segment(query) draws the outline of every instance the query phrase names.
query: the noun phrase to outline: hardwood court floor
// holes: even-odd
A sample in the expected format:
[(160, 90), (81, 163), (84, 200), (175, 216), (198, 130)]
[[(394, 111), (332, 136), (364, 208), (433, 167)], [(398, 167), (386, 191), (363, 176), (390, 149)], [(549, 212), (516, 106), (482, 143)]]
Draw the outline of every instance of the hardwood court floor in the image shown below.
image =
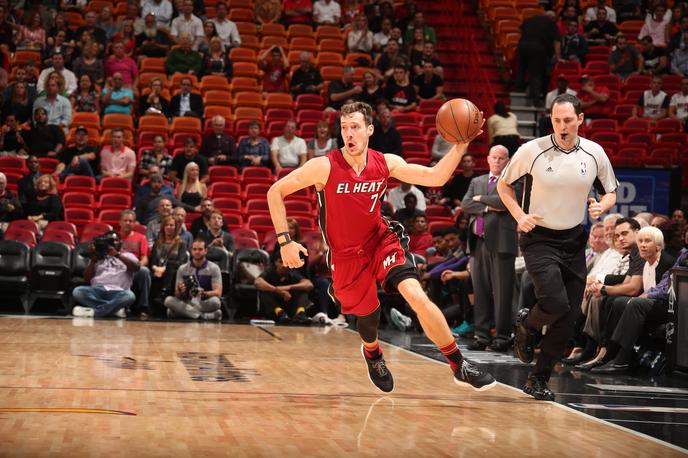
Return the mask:
[(374, 456), (518, 456), (633, 457), (685, 456), (680, 451), (552, 404), (534, 401), (503, 384), (483, 394), (454, 385), (448, 367), (388, 345), (383, 348), (397, 384), (392, 396), (382, 397), (373, 388), (364, 371), (357, 335), (344, 329), (273, 327), (267, 332), (251, 326), (201, 323), (144, 322), (11, 318), (0, 318), (0, 456), (133, 457)]

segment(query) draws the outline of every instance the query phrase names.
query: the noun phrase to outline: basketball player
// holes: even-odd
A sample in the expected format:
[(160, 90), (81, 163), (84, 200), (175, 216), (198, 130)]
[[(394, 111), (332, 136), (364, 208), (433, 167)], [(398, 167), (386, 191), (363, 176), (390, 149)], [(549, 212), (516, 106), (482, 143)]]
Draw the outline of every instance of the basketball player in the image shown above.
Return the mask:
[(368, 148), (368, 141), (373, 132), (371, 107), (367, 103), (356, 102), (344, 105), (341, 110), (341, 132), (345, 147), (330, 151), (327, 155), (312, 159), (274, 184), (268, 192), (268, 201), (283, 260), (288, 267), (297, 268), (303, 264), (300, 254), (307, 254), (307, 249), (289, 238), (284, 199), (288, 195), (309, 186), (316, 186), (320, 208), (320, 226), (328, 249), (327, 258), (333, 277), (333, 287), (330, 292), (341, 305), (343, 313), (357, 315), (358, 330), (363, 342), (361, 348), (371, 382), (381, 391), (388, 393), (394, 389), (393, 378), (386, 365), (377, 337), (380, 312), (376, 281), (380, 281), (387, 291), (397, 290), (414, 309), (427, 335), (439, 348), (448, 360), (457, 383), (469, 385), (478, 390), (487, 390), (496, 384), (495, 378), (464, 359), (440, 310), (428, 299), (421, 286), (413, 257), (407, 250), (409, 239), (400, 223), (384, 219), (380, 213), (380, 203), (385, 194), (388, 178), (393, 177), (403, 182), (432, 187), (442, 186), (451, 177), (469, 143), (457, 144), (433, 167), (408, 164), (399, 156), (381, 153)]
[[(574, 325), (583, 297), (586, 281), (585, 247), (588, 237), (581, 223), (587, 205), (589, 215), (595, 220), (615, 204), (617, 183), (610, 161), (600, 145), (578, 136), (578, 130), (584, 119), (579, 99), (569, 93), (555, 97), (551, 112), (554, 134), (535, 139), (521, 146), (504, 170), (496, 185), (501, 199), (516, 221), (521, 234), (519, 241), (528, 272), (534, 284), (537, 302), (533, 308), (519, 310), (515, 328), (515, 351), (520, 360), (529, 364), (533, 359), (535, 339), (542, 333), (541, 352), (523, 390), (538, 400), (554, 400), (554, 394), (547, 385), (554, 365), (563, 355), (566, 346), (574, 332)], [(525, 176), (523, 207), (516, 200), (513, 185)], [(589, 196), (593, 185), (602, 197), (599, 202)]]

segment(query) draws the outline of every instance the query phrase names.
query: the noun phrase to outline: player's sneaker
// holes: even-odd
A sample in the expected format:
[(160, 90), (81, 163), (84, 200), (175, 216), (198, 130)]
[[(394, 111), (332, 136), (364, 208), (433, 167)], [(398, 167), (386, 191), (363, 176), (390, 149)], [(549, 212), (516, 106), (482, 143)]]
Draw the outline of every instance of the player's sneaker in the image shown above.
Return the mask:
[(493, 376), (490, 373), (483, 371), (476, 366), (465, 359), (463, 359), (461, 365), (458, 370), (455, 371), (454, 376), (454, 381), (459, 385), (469, 385), (474, 389), (478, 391), (485, 391), (494, 387), (497, 383)]
[(365, 357), (364, 345), (361, 345), (361, 353), (365, 361), (367, 366), (369, 379), (379, 390), (385, 393), (391, 393), (394, 388), (394, 380), (386, 365), (383, 354), (377, 358), (373, 359)]

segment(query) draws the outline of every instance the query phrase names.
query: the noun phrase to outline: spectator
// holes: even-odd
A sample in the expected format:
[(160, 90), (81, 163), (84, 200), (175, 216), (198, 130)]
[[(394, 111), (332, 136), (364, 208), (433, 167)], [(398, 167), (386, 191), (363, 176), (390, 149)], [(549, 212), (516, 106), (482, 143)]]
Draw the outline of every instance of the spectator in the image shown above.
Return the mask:
[(149, 83), (150, 91), (147, 95), (142, 95), (139, 101), (139, 115), (142, 116), (148, 114), (161, 114), (167, 117), (171, 117), (170, 101), (163, 96), (163, 81), (158, 77), (153, 77)]
[(173, 8), (171, 2), (168, 0), (146, 0), (143, 2), (142, 15), (145, 19), (150, 15), (152, 15), (156, 21), (158, 27), (162, 29), (167, 29), (170, 27), (173, 15)]
[(185, 167), (182, 181), (177, 191), (177, 197), (182, 203), (194, 208), (199, 208), (203, 198), (207, 197), (207, 189), (205, 185), (199, 181), (199, 166), (193, 162), (189, 162)]
[(198, 233), (198, 237), (206, 242), (206, 247), (216, 247), (221, 248), (227, 251), (230, 257), (233, 256), (235, 249), (235, 244), (232, 235), (228, 232), (224, 223), (224, 216), (219, 210), (212, 210), (206, 229)]
[(43, 61), (44, 67), (48, 67), (52, 65), (52, 56), (56, 54), (61, 54), (64, 58), (66, 66), (71, 67), (71, 64), (74, 52), (73, 44), (68, 43), (66, 39), (66, 32), (61, 30), (54, 35), (54, 40), (51, 44), (47, 46), (43, 54), (45, 56)]
[(379, 54), (376, 58), (375, 67), (378, 70), (378, 78), (386, 81), (393, 75), (395, 67), (399, 62), (403, 65), (405, 58), (401, 55), (399, 43), (394, 40), (389, 40), (385, 48), (384, 53)]
[(542, 96), (548, 63), (554, 58), (556, 61), (560, 60), (560, 35), (555, 23), (555, 16), (552, 11), (548, 11), (542, 16), (536, 16), (526, 19), (521, 26), (521, 37), (517, 48), (518, 58), (518, 71), (515, 84), (518, 90), (523, 90), (525, 86), (525, 74), (528, 74), (528, 96), (536, 106), (542, 106)]
[(410, 233), (409, 251), (416, 254), (425, 255), (428, 249), (433, 246), (433, 239), (431, 234), (428, 230), (427, 216), (424, 214), (419, 214), (414, 218), (412, 229)]
[(433, 71), (438, 77), (443, 77), (443, 68), (435, 52), (435, 48), (433, 44), (429, 42), (423, 43), (422, 53), (412, 56), (411, 61), (415, 75), (419, 75), (423, 73), (424, 63), (429, 62), (432, 64)]
[[(177, 272), (174, 296), (168, 296), (165, 300), (164, 304), (167, 309), (168, 318), (182, 317), (194, 319), (213, 320), (221, 320), (222, 316), (221, 306), (222, 288), (222, 278), (220, 268), (214, 263), (206, 258), (208, 249), (204, 240), (194, 240), (192, 247), (190, 261), (181, 265)], [(190, 278), (194, 279), (198, 286), (193, 290), (188, 290), (187, 285)]]
[(182, 78), (180, 85), (181, 89), (180, 93), (172, 97), (170, 106), (170, 110), (173, 116), (188, 116), (202, 118), (204, 110), (203, 101), (202, 97), (198, 94), (192, 92), (192, 82), (191, 78)]
[(28, 203), (35, 200), (36, 192), (36, 183), (43, 174), (40, 171), (40, 164), (36, 155), (29, 155), (26, 160), (26, 164), (28, 171), (27, 175), (18, 180), (17, 186), (19, 199), (22, 209), (25, 209)]
[(59, 126), (47, 123), (48, 117), (48, 113), (45, 108), (38, 107), (34, 109), (34, 125), (30, 130), (21, 134), (23, 142), (22, 148), (28, 153), (40, 157), (57, 157), (64, 145), (65, 141), (64, 131)]
[(276, 250), (273, 255), (272, 263), (268, 269), (255, 280), (255, 285), (259, 293), (259, 300), (265, 314), (270, 318), (275, 320), (280, 324), (285, 324), (291, 321), (292, 316), (295, 323), (304, 324), (311, 322), (305, 312), (309, 304), (308, 294), (313, 288), (313, 283), (302, 275), (295, 269), (290, 269), (283, 264), (280, 251)]
[(4, 173), (0, 172), (0, 234), (4, 232), (11, 221), (21, 219), (22, 213), (22, 207), (17, 195), (7, 188), (7, 179)]
[(188, 35), (191, 42), (190, 44), (195, 52), (204, 37), (203, 21), (193, 14), (194, 5), (192, 0), (183, 0), (180, 15), (171, 21), (170, 35), (181, 43), (183, 35)]
[(339, 25), (341, 18), (341, 8), (338, 2), (334, 0), (316, 0), (313, 5), (313, 22), (318, 25)]
[(218, 35), (215, 25), (212, 21), (206, 21), (203, 25), (203, 29), (204, 35), (201, 41), (198, 46), (197, 51), (203, 55), (205, 55), (209, 52), (210, 42), (213, 38), (218, 38), (220, 42), (220, 47), (224, 52), (224, 47), (221, 40)]
[(119, 22), (117, 26), (119, 29), (114, 35), (112, 39), (113, 44), (119, 42), (123, 43), (124, 55), (132, 58), (136, 45), (136, 35), (133, 22), (127, 19), (126, 19)]
[(683, 46), (675, 50), (671, 62), (671, 73), (681, 75), (685, 77), (688, 76), (688, 33), (683, 33)]
[(417, 60), (422, 53), (424, 46), (425, 42), (423, 37), (423, 33), (422, 29), (415, 29), (412, 41), (406, 43), (406, 52), (408, 56), (411, 61)]
[(199, 166), (200, 180), (202, 183), (206, 183), (209, 179), (208, 172), (208, 163), (204, 156), (201, 156), (198, 152), (197, 142), (195, 138), (190, 137), (185, 139), (184, 144), (184, 149), (183, 154), (178, 154), (174, 156), (169, 174), (173, 181), (178, 184), (182, 180), (179, 178), (184, 176), (184, 172), (188, 163), (194, 162)]
[(487, 121), (488, 134), (491, 142), (491, 146), (502, 145), (508, 149), (510, 158), (514, 154), (520, 145), (520, 135), (518, 131), (518, 120), (515, 114), (511, 112), (503, 101), (497, 101), (494, 106), (495, 114), (489, 117)]
[[(193, 221), (190, 229), (191, 233), (194, 238), (203, 237), (205, 232), (209, 231), (211, 216), (215, 209), (212, 199), (206, 197), (201, 200), (200, 211), (201, 215)], [(227, 226), (223, 223), (220, 228), (224, 231), (228, 231)]]
[(612, 74), (617, 74), (624, 80), (639, 70), (642, 57), (638, 50), (633, 45), (629, 45), (624, 34), (618, 34), (617, 37), (615, 49), (610, 53), (608, 60), (609, 67)]
[(451, 149), (455, 145), (447, 141), (438, 133), (435, 136), (431, 150), (431, 157), (433, 161), (438, 161), (444, 157)]
[(238, 146), (238, 155), (240, 163), (240, 167), (253, 166), (261, 166), (270, 167), (271, 163), (270, 146), (267, 140), (260, 135), (261, 125), (256, 121), (251, 121), (248, 127), (248, 136), (241, 139)]
[(72, 313), (74, 317), (104, 317), (113, 314), (118, 317), (126, 318), (126, 309), (136, 301), (136, 297), (131, 289), (133, 275), (141, 268), (139, 262), (133, 254), (120, 251), (121, 245), (119, 238), (115, 232), (109, 232), (103, 235), (110, 241), (107, 254), (103, 259), (99, 259), (94, 253), (84, 273), (84, 279), (90, 286), (77, 286), (73, 291), (73, 296), (78, 305), (73, 308)]
[(97, 25), (98, 17), (96, 11), (90, 11), (85, 13), (85, 24), (77, 30), (76, 35), (80, 40), (86, 31), (91, 38), (95, 40), (99, 44), (100, 52), (104, 51), (107, 40), (105, 31)]
[(355, 22), (355, 18), (360, 14), (364, 14), (365, 10), (358, 0), (345, 0), (342, 13), (342, 23), (345, 28), (350, 28), (353, 23)]
[(609, 89), (603, 86), (597, 87), (592, 77), (585, 75), (581, 78), (581, 88), (578, 96), (586, 117), (591, 119), (608, 117), (611, 115), (612, 105), (609, 101), (610, 94)]
[(576, 33), (582, 33), (583, 29), (581, 23), (581, 18), (577, 11), (576, 7), (572, 5), (566, 5), (561, 9), (560, 18), (557, 23), (557, 27), (561, 36), (567, 35), (569, 25), (572, 20), (576, 22)]
[(643, 92), (633, 109), (631, 118), (640, 118), (639, 110), (642, 109), (642, 117), (656, 121), (667, 116), (670, 100), (666, 93), (662, 89), (662, 79), (658, 76), (654, 76), (651, 81), (649, 89)]
[(279, 0), (256, 0), (254, 8), (254, 13), (256, 20), (259, 24), (277, 23), (280, 19), (282, 14), (282, 2)]
[(106, 6), (100, 8), (100, 13), (98, 19), (98, 27), (105, 31), (106, 39), (109, 41), (111, 41), (116, 31), (116, 25), (112, 17), (112, 11), (110, 7)]
[(233, 136), (225, 132), (226, 120), (223, 116), (217, 115), (212, 118), (211, 124), (212, 128), (212, 132), (204, 135), (200, 152), (207, 160), (209, 166), (220, 165), (226, 165), (239, 166), (239, 159), (236, 149), (236, 143)]
[(581, 34), (578, 31), (579, 26), (577, 21), (571, 21), (568, 23), (567, 34), (562, 37), (561, 44), (561, 59), (569, 61), (577, 61), (583, 63), (588, 52), (588, 44), (586, 38)]
[(122, 128), (116, 127), (111, 130), (111, 145), (107, 145), (103, 147), (100, 153), (100, 169), (102, 177), (119, 177), (132, 179), (136, 168), (136, 155), (133, 150), (128, 147), (124, 144), (124, 132)]
[(300, 54), (299, 58), (300, 66), (294, 72), (291, 79), (290, 89), (294, 97), (301, 94), (319, 94), (323, 86), (323, 81), (320, 72), (311, 64), (312, 56), (310, 52), (305, 51)]
[(381, 31), (384, 27), (383, 23), (386, 19), (390, 21), (389, 30), (396, 19), (393, 6), (390, 2), (384, 1), (382, 2), (369, 2), (364, 8), (369, 20), (371, 30), (376, 33)]
[(132, 88), (136, 88), (138, 85), (138, 70), (136, 62), (130, 57), (125, 54), (125, 47), (123, 42), (115, 42), (112, 46), (113, 53), (106, 62), (105, 69), (105, 75), (107, 79), (114, 78), (115, 74), (120, 74), (122, 77), (122, 84), (127, 87)]
[(64, 130), (70, 125), (72, 117), (72, 108), (68, 99), (59, 94), (59, 86), (57, 80), (49, 80), (46, 84), (46, 94), (37, 98), (34, 102), (33, 107), (34, 115), (37, 109), (41, 108), (47, 113), (47, 124), (57, 126)]
[[(405, 228), (407, 232), (411, 229), (415, 217), (424, 213), (417, 208), (418, 202), (421, 200), (413, 193), (407, 193), (403, 198), (403, 207), (398, 207), (392, 217), (392, 220), (400, 222)], [(422, 201), (424, 202), (425, 198), (423, 195)]]
[(283, 22), (288, 25), (295, 24), (308, 24), (312, 23), (312, 0), (284, 0)]
[(73, 175), (78, 175), (96, 177), (91, 164), (96, 162), (97, 152), (96, 147), (88, 145), (88, 130), (83, 126), (78, 126), (75, 132), (75, 145), (62, 149), (57, 156), (59, 162), (53, 174), (63, 180), (67, 177)]
[(467, 153), (462, 157), (460, 165), (462, 172), (457, 174), (444, 186), (442, 203), (452, 208), (460, 206), (461, 202), (469, 187), (470, 183), (475, 176), (475, 161), (473, 155), (469, 153)]
[(381, 22), (380, 30), (373, 35), (373, 50), (378, 53), (386, 46), (389, 41), (391, 33), (392, 25), (392, 20), (389, 18), (384, 18)]
[(138, 172), (140, 177), (147, 177), (152, 176), (154, 172), (152, 170), (154, 169), (161, 175), (167, 179), (171, 168), (173, 158), (168, 153), (164, 136), (158, 134), (154, 136), (153, 140), (152, 149), (144, 149), (140, 162)]
[(218, 35), (221, 39), (225, 49), (229, 50), (229, 49), (241, 46), (241, 38), (239, 32), (235, 23), (227, 19), (227, 6), (223, 1), (216, 4), (216, 17), (211, 20), (214, 24)]
[[(60, 32), (64, 32), (64, 43), (69, 46), (73, 46), (74, 42), (74, 31), (70, 27), (64, 13), (58, 12), (55, 16), (52, 25), (48, 31), (46, 41), (47, 46), (54, 46), (56, 41), (55, 39)], [(52, 53), (47, 53), (47, 55), (52, 55)]]
[(139, 10), (139, 2), (127, 2), (126, 14), (123, 20), (119, 20), (117, 24), (117, 32), (123, 31), (126, 20), (131, 23), (133, 30), (135, 36), (143, 32), (145, 26), (145, 22), (142, 15)]
[(414, 86), (418, 94), (418, 98), (421, 100), (445, 100), (446, 98), (443, 92), (443, 87), (444, 83), (441, 77), (434, 72), (434, 68), (432, 62), (426, 60), (423, 64), (423, 68), (422, 73), (414, 78)]
[(669, 117), (673, 119), (679, 120), (684, 123), (684, 132), (688, 126), (686, 126), (686, 119), (688, 119), (688, 76), (684, 76), (681, 82), (681, 89), (678, 93), (674, 94), (670, 100), (669, 109)]
[(405, 197), (409, 194), (413, 194), (416, 198), (415, 206), (414, 209), (423, 212), (426, 210), (426, 201), (424, 193), (414, 185), (405, 182), (401, 182), (400, 185), (393, 188), (387, 193), (387, 202), (389, 202), (396, 211), (404, 208)]
[(384, 91), (380, 85), (377, 77), (373, 71), (367, 70), (363, 76), (362, 89), (356, 100), (367, 103), (373, 107), (377, 105), (384, 96)]
[(29, 122), (31, 118), (34, 101), (30, 98), (28, 88), (25, 82), (15, 84), (12, 93), (12, 97), (4, 100), (2, 108), (2, 112), (5, 116), (12, 113), (18, 123), (22, 124)]
[(97, 57), (99, 52), (98, 44), (94, 41), (91, 41), (84, 46), (81, 56), (76, 58), (72, 66), (76, 77), (81, 78), (84, 74), (88, 74), (94, 84), (102, 85), (104, 81), (104, 68), (103, 61)]
[(166, 199), (170, 201), (178, 202), (175, 196), (172, 187), (164, 183), (163, 178), (159, 173), (155, 172), (150, 174), (149, 180), (139, 188), (134, 199), (134, 206), (136, 213), (136, 219), (141, 223), (146, 225), (152, 220), (156, 218), (159, 206), (160, 199)]
[(295, 120), (289, 120), (285, 123), (283, 135), (273, 139), (271, 146), (271, 159), (275, 169), (275, 173), (278, 175), (283, 168), (297, 168), (305, 163), (307, 156), (307, 147), (305, 141), (296, 135), (297, 126)]
[(15, 65), (16, 69), (15, 74), (15, 81), (7, 86), (2, 93), (2, 100), (6, 100), (11, 99), (18, 84), (25, 84), (28, 94), (29, 99), (33, 102), (37, 96), (36, 85), (31, 83), (26, 66), (22, 65)]
[(404, 65), (396, 65), (394, 69), (394, 80), (387, 83), (385, 90), (385, 98), (390, 101), (390, 109), (394, 112), (404, 112), (415, 111), (417, 107), (417, 99), (415, 90), (409, 80), (409, 73), (407, 69)]
[(589, 7), (586, 11), (584, 20), (586, 23), (590, 23), (596, 20), (599, 20), (599, 11), (605, 11), (607, 17), (610, 22), (616, 24), (617, 18), (616, 11), (612, 8), (606, 5), (606, 0), (598, 0), (597, 6), (593, 6)]
[[(167, 56), (165, 64), (165, 69), (168, 75), (176, 73), (185, 73), (197, 75), (201, 74), (202, 64), (202, 55), (192, 49), (192, 40), (189, 34), (184, 33), (179, 36), (179, 47), (171, 50)], [(191, 0), (186, 0), (188, 4)]]
[(174, 283), (179, 266), (188, 261), (188, 256), (186, 247), (180, 236), (181, 226), (174, 216), (168, 216), (163, 219), (162, 228), (156, 241), (151, 250), (150, 262), (152, 274), (151, 291), (150, 298), (152, 303), (158, 303), (162, 304), (165, 298), (169, 296), (174, 287)]
[(102, 103), (104, 107), (104, 114), (116, 113), (123, 114), (132, 114), (132, 108), (134, 100), (134, 95), (132, 90), (123, 86), (123, 76), (118, 72), (112, 76), (111, 85), (110, 87), (105, 87), (102, 92)]
[(191, 251), (193, 241), (193, 237), (190, 232), (186, 228), (185, 222), (187, 214), (186, 209), (182, 206), (178, 206), (173, 209), (172, 213), (180, 229), (179, 233), (180, 237), (184, 244), (188, 253)]
[(645, 20), (638, 36), (638, 40), (646, 36), (650, 36), (654, 45), (661, 48), (666, 48), (668, 43), (669, 29), (669, 20), (665, 16), (667, 9), (663, 3), (658, 2), (654, 7), (652, 16)]
[(685, 37), (688, 33), (688, 15), (681, 17), (680, 23), (680, 27), (678, 31), (671, 36), (668, 47), (668, 52), (671, 53), (680, 48), (684, 48)]
[(329, 124), (324, 120), (322, 120), (317, 123), (316, 129), (315, 138), (308, 140), (307, 145), (307, 160), (316, 157), (324, 156), (336, 147), (336, 141), (330, 134)]
[(331, 82), (328, 89), (328, 95), (329, 101), (328, 106), (325, 111), (327, 113), (334, 111), (339, 111), (344, 103), (348, 100), (357, 97), (362, 91), (362, 87), (354, 84), (354, 68), (350, 66), (345, 66), (342, 70), (342, 76), (340, 80)]
[(146, 227), (146, 239), (149, 247), (152, 247), (159, 234), (164, 218), (172, 215), (173, 207), (173, 200), (177, 200), (165, 196), (161, 196), (155, 200), (157, 200), (157, 214), (151, 218), (147, 220)]
[(226, 51), (223, 50), (223, 46), (221, 38), (218, 36), (211, 38), (208, 51), (205, 55), (203, 59), (201, 74), (206, 75), (211, 75), (224, 76), (231, 79), (233, 70), (232, 64)]
[(658, 48), (652, 43), (652, 39), (648, 36), (642, 38), (640, 43), (642, 51), (641, 53), (642, 57), (639, 70), (639, 74), (652, 75), (660, 75), (668, 72), (669, 68), (669, 64), (665, 48)]
[[(286, 92), (286, 85), (287, 75), (289, 71), (289, 64), (286, 56), (281, 46), (273, 46), (272, 48), (268, 48), (261, 52), (258, 57), (258, 62), (259, 66), (263, 72), (263, 92), (264, 96), (273, 92)], [(270, 54), (270, 60), (267, 59)]]
[(100, 97), (96, 91), (95, 85), (91, 77), (88, 73), (84, 73), (79, 79), (78, 89), (70, 95), (70, 99), (74, 112), (89, 112), (100, 113)]
[(151, 288), (151, 273), (147, 266), (149, 263), (149, 248), (146, 236), (133, 229), (136, 221), (136, 215), (134, 211), (126, 209), (120, 213), (119, 224), (120, 222), (119, 238), (121, 242), (121, 251), (125, 253), (129, 253), (135, 256), (139, 261), (140, 268), (133, 276), (133, 289), (137, 298), (137, 309), (135, 312), (143, 319), (148, 319), (151, 315), (149, 304), (149, 300)]
[(348, 52), (355, 53), (371, 53), (373, 49), (373, 33), (369, 30), (367, 18), (364, 14), (359, 14), (354, 20), (352, 29), (350, 31), (347, 36), (347, 46)]
[(413, 20), (408, 26), (405, 33), (404, 38), (404, 42), (410, 42), (414, 35), (414, 29), (423, 29), (424, 42), (430, 42), (434, 44), (436, 43), (436, 37), (434, 29), (426, 24), (423, 13), (417, 10), (413, 16)]
[(0, 129), (0, 155), (6, 155), (15, 156), (20, 153), (24, 140), (21, 132), (23, 128), (19, 125), (15, 116), (11, 112), (5, 116), (5, 122)]
[(391, 113), (389, 109), (385, 109), (379, 113), (379, 129), (374, 129), (373, 133), (370, 137), (369, 144), (369, 148), (388, 154), (402, 155), (402, 141), (401, 136), (394, 125), (394, 121)]
[(551, 113), (551, 109), (554, 99), (558, 96), (565, 93), (573, 95), (577, 95), (577, 91), (569, 88), (569, 82), (567, 76), (560, 73), (557, 78), (557, 87), (546, 94), (545, 101), (545, 110), (538, 122), (538, 128), (541, 136), (545, 136), (552, 132)]
[(51, 175), (41, 175), (36, 181), (35, 186), (36, 192), (35, 197), (24, 206), (24, 214), (27, 219), (37, 223), (42, 232), (50, 221), (62, 221), (64, 218), (64, 209), (61, 201), (57, 193), (57, 185), (54, 179)]
[(39, 11), (32, 12), (30, 11), (25, 13), (25, 24), (18, 26), (15, 40), (18, 50), (37, 50), (42, 51), (46, 44), (46, 32), (42, 25), (41, 15)]
[(601, 45), (603, 46), (612, 43), (619, 32), (619, 30), (615, 23), (614, 23), (607, 18), (607, 10), (600, 8), (597, 11), (597, 16), (595, 20), (588, 23), (585, 27), (585, 36), (590, 44), (595, 45)]
[(165, 57), (169, 51), (172, 43), (166, 31), (160, 29), (160, 25), (156, 21), (155, 14), (149, 13), (145, 17), (144, 28), (136, 37), (136, 53), (140, 60), (145, 57)]

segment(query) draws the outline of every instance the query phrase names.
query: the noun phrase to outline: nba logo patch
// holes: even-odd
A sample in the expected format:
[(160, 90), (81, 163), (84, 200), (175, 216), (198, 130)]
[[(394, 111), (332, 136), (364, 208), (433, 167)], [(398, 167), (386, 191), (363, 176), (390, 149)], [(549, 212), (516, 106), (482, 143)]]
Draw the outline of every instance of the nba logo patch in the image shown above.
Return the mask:
[(587, 164), (584, 162), (580, 162), (580, 174), (583, 176), (585, 176), (587, 172)]

